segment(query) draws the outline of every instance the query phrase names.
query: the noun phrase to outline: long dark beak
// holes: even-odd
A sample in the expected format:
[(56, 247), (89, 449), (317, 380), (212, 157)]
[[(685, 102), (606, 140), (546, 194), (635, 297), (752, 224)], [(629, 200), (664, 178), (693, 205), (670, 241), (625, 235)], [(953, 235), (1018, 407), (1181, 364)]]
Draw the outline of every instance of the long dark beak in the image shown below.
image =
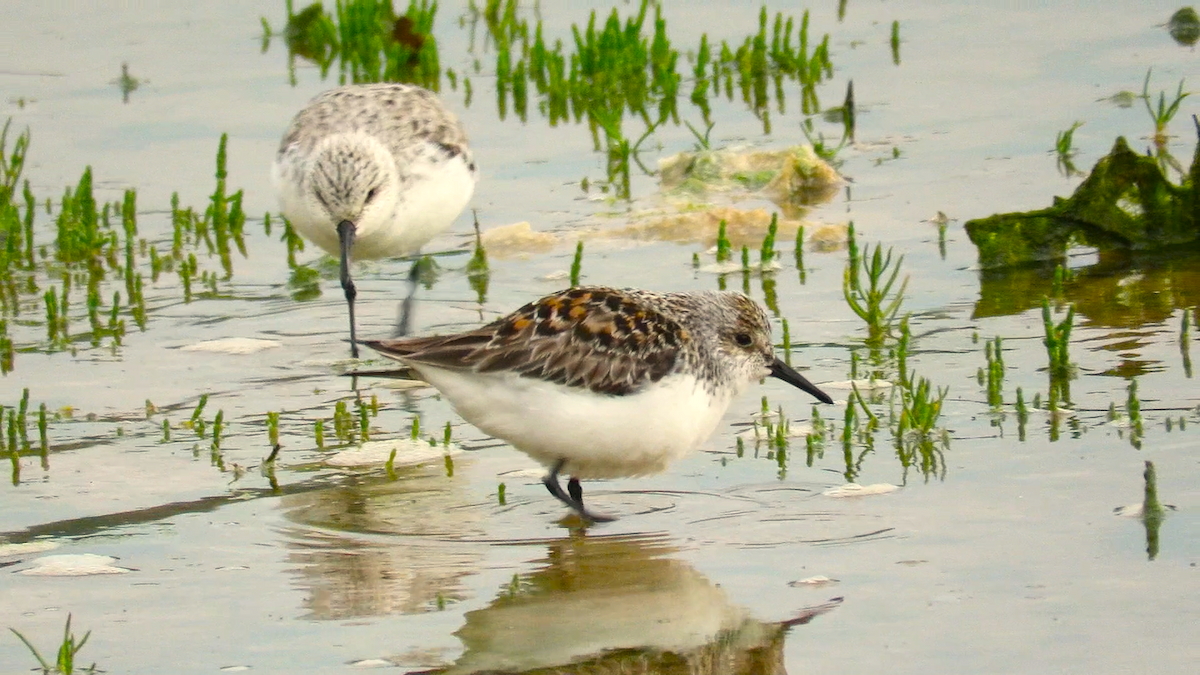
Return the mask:
[(776, 357), (770, 366), (770, 375), (796, 387), (809, 394), (826, 404), (832, 404), (833, 400), (829, 396), (784, 362)]
[(352, 357), (359, 358), (356, 335), (354, 304), (357, 292), (350, 273), (351, 253), (355, 236), (355, 224), (348, 220), (342, 220), (337, 225), (340, 248), (340, 280), (348, 305), (350, 328), (350, 336)]

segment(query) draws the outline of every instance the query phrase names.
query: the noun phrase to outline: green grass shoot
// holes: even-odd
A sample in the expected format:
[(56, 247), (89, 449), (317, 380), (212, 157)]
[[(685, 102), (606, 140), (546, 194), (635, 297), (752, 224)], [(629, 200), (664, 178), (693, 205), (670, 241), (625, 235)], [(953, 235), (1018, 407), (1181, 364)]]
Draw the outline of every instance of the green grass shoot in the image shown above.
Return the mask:
[(900, 65), (900, 38), (899, 21), (894, 20), (891, 25), (890, 44), (893, 61), (894, 65)]
[(580, 286), (581, 268), (584, 244), (581, 239), (577, 244), (575, 251), (574, 256), (570, 269), (570, 285), (572, 288)]
[(1183, 91), (1184, 80), (1180, 81), (1173, 99), (1168, 103), (1165, 92), (1159, 92), (1156, 106), (1152, 104), (1153, 100), (1149, 92), (1149, 86), (1152, 72), (1152, 68), (1147, 70), (1141, 96), (1154, 125), (1154, 139), (1155, 145), (1160, 151), (1165, 150), (1167, 142), (1167, 127), (1177, 113), (1183, 101), (1191, 93)]
[(908, 281), (907, 276), (897, 289), (893, 290), (900, 273), (903, 255), (896, 259), (893, 267), (893, 255), (890, 247), (885, 255), (880, 244), (875, 247), (873, 253), (869, 245), (864, 248), (861, 264), (861, 271), (866, 277), (866, 287), (863, 286), (859, 274), (859, 267), (852, 260), (845, 269), (843, 277), (843, 295), (850, 307), (868, 326), (868, 344), (874, 346), (882, 345), (883, 337), (891, 332), (893, 323), (903, 301)]
[(769, 224), (767, 232), (762, 242), (760, 252), (760, 260), (761, 268), (765, 273), (775, 257), (775, 243), (778, 230), (778, 213), (772, 213), (771, 220)]
[[(84, 634), (81, 638), (77, 638), (71, 630), (72, 615), (68, 614), (64, 630), (64, 634), (54, 662), (47, 661), (24, 635), (15, 629), (10, 627), (10, 631), (18, 637), (38, 662), (43, 673), (69, 675), (76, 672), (76, 657), (88, 641), (91, 631)], [(78, 668), (78, 672), (87, 673), (99, 672), (94, 663), (90, 666)]]
[(266, 417), (266, 423), (268, 432), (269, 444), (273, 447), (279, 444), (279, 422), (280, 412), (267, 412)]
[(719, 222), (716, 246), (716, 261), (719, 263), (726, 262), (732, 258), (732, 246), (727, 234), (727, 221), (723, 219)]

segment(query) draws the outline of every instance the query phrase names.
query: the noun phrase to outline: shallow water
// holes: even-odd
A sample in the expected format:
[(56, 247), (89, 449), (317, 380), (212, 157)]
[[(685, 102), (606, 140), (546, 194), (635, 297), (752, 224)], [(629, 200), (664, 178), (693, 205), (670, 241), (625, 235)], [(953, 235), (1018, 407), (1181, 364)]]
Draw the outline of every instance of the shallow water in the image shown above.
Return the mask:
[[(1139, 87), (1153, 66), (1152, 93), (1194, 78), (1195, 52), (1175, 44), (1162, 26), (1176, 6), (1052, 2), (1016, 11), (1002, 3), (849, 6), (841, 22), (832, 6), (812, 9), (810, 31), (830, 34), (835, 77), (820, 89), (823, 105), (834, 105), (852, 78), (859, 107), (857, 144), (842, 151), (850, 187), (804, 215), (807, 231), (853, 220), (861, 244), (881, 242), (903, 254), (914, 343), (908, 367), (949, 391), (941, 423), (950, 438), (931, 471), (902, 466), (887, 428), (842, 450), (843, 404), (819, 408), (837, 430), (810, 464), (802, 437), (793, 438), (784, 464), (746, 435), (765, 395), (800, 428), (812, 406), (783, 384), (770, 380), (734, 404), (716, 436), (661, 476), (589, 484), (593, 504), (622, 518), (581, 534), (540, 484), (532, 461), (466, 426), (432, 390), (399, 387), (395, 380), (347, 376), (345, 302), (326, 265), (318, 299), (294, 300), (278, 224), (267, 237), (259, 215), (276, 209), (266, 171), (283, 127), (305, 100), (334, 83), (301, 64), (291, 87), (281, 39), (261, 54), (259, 16), (282, 28), (283, 4), (70, 8), (12, 7), (0, 37), (11, 48), (0, 73), (6, 115), (33, 134), (26, 174), (38, 199), (55, 198), (90, 165), (103, 200), (137, 188), (139, 237), (170, 247), (170, 193), (202, 210), (212, 187), (219, 134), (229, 132), (229, 186), (245, 190), (247, 255), (233, 254), (233, 275), (186, 303), (176, 272), (147, 283), (148, 327), (91, 347), (82, 291), (72, 296), (73, 350), (49, 349), (40, 292), (61, 284), (60, 273), (40, 273), (9, 329), (17, 348), (14, 370), (0, 380), (0, 405), (15, 406), (24, 388), (50, 411), (48, 469), (35, 452), (21, 456), (14, 480), (0, 489), (0, 543), (56, 543), (54, 551), (0, 556), (0, 618), (52, 653), (69, 612), (76, 632), (93, 631), (79, 658), (111, 672), (210, 672), (244, 665), (258, 672), (341, 672), (369, 664), (453, 672), (569, 666), (579, 673), (714, 662), (730, 672), (833, 670), (844, 672), (1192, 672), (1197, 657), (1200, 467), (1195, 451), (1200, 399), (1179, 338), (1182, 309), (1198, 305), (1197, 253), (1110, 259), (1079, 250), (1058, 306), (1075, 303), (1073, 411), (1059, 418), (1035, 409), (1021, 431), (1013, 401), (1049, 390), (1040, 305), (1052, 282), (1045, 272), (980, 274), (961, 222), (995, 212), (1039, 208), (1078, 184), (1055, 169), (1053, 137), (1078, 119), (1076, 166), (1085, 171), (1124, 134), (1135, 148), (1149, 145), (1150, 122), (1140, 102), (1125, 110), (1099, 99)], [(579, 180), (603, 181), (605, 164), (585, 126), (497, 118), (489, 48), (458, 22), (465, 10), (443, 2), (436, 25), (442, 65), (464, 72), (479, 58), (472, 103), (444, 83), (442, 94), (465, 122), (483, 174), (473, 203), (484, 230), (524, 221), (561, 241), (547, 250), (493, 256), (486, 300), (480, 304), (463, 271), (468, 255), (441, 257), (442, 273), (420, 297), (418, 332), (470, 327), (565, 285), (576, 239), (586, 237), (582, 281), (670, 290), (716, 288), (718, 275), (692, 269), (692, 253), (712, 261), (705, 244), (610, 236), (664, 205), (654, 178), (633, 171), (630, 205), (581, 190)], [(782, 267), (774, 275), (780, 317), (789, 320), (796, 364), (817, 384), (846, 381), (867, 331), (841, 297), (845, 249), (805, 251), (803, 279), (782, 236)], [(429, 436), (449, 422), (464, 453), (395, 469), (326, 467), (313, 422), (324, 418), (330, 448), (336, 402), (354, 407), (355, 393), (378, 402), (371, 439), (407, 438), (414, 414)], [(782, 147), (802, 142), (794, 87), (769, 136), (741, 102), (714, 102), (713, 146)], [(757, 28), (757, 9), (707, 1), (667, 8), (668, 33), (683, 53), (704, 33), (738, 42)], [(358, 267), (360, 332), (387, 334), (410, 265), (389, 260)], [(65, 552), (114, 556), (127, 573), (73, 578), (22, 575), (39, 556)], [(1157, 529), (1112, 510), (1143, 501), (1145, 460), (1155, 463), (1159, 499), (1173, 507)], [(1004, 407), (992, 408), (977, 376), (992, 337), (1004, 337)], [(248, 355), (183, 351), (188, 344), (233, 337), (275, 340), (283, 346)], [(671, 125), (642, 148), (646, 163), (694, 147), (691, 131)], [(1123, 414), (1131, 377), (1137, 377), (1145, 433), (1108, 419), (1110, 403)], [(1190, 97), (1173, 124), (1173, 149), (1185, 164), (1194, 148)], [(541, 7), (547, 34), (566, 37), (585, 11)], [(272, 480), (259, 469), (270, 448), (266, 413), (278, 412), (282, 451)], [(13, 672), (35, 662), (12, 635), (0, 641), (0, 663)], [(471, 240), (467, 214), (429, 250), (466, 250)], [(826, 492), (848, 482), (902, 486), (893, 492), (843, 499)], [(145, 82), (124, 102), (115, 83), (122, 61)], [(206, 436), (183, 426), (205, 393)], [(943, 255), (932, 219), (940, 210), (951, 218)], [(888, 42), (892, 20), (900, 21), (900, 66), (894, 65)], [(53, 216), (37, 212), (37, 240), (53, 241)], [(225, 419), (219, 454), (210, 449), (216, 411)], [(200, 248), (201, 269), (221, 272), (220, 261)], [(763, 301), (763, 281), (755, 274), (749, 292)], [(739, 208), (775, 208), (751, 196)], [(699, 122), (681, 94), (681, 117)], [(781, 622), (811, 617), (784, 633)], [(841, 403), (851, 391), (828, 387)], [(300, 262), (321, 258), (311, 245)], [(886, 416), (886, 392), (873, 405)]]

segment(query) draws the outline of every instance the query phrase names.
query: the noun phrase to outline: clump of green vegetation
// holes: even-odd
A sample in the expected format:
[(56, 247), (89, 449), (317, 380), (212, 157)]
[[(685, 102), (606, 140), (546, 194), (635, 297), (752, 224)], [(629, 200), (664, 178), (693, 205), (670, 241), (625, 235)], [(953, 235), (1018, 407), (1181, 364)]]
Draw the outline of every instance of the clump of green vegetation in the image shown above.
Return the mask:
[(732, 245), (727, 234), (727, 222), (723, 218), (719, 223), (716, 245), (716, 260), (719, 264), (730, 260), (732, 256)]
[(890, 44), (892, 55), (894, 65), (900, 66), (900, 48), (899, 21), (893, 20), (891, 27)]
[(39, 435), (39, 446), (35, 449), (29, 439), (30, 390), (24, 387), (19, 403), (11, 408), (0, 405), (0, 455), (8, 454), (12, 469), (12, 481), (14, 485), (20, 483), (20, 457), (36, 455), (40, 457), (43, 470), (49, 468), (49, 451), (47, 410), (44, 403), (39, 406), (37, 424)]
[[(944, 478), (945, 466), (941, 451), (935, 445), (935, 433), (948, 388), (935, 389), (928, 379), (914, 377), (911, 386), (900, 387), (900, 412), (894, 432), (897, 454), (905, 468), (916, 465), (927, 476), (940, 472)], [(943, 433), (941, 440), (942, 449), (948, 445), (948, 435)]]
[(88, 673), (94, 673), (99, 672), (95, 663), (87, 667), (77, 667), (75, 662), (78, 652), (82, 650), (91, 635), (91, 630), (84, 634), (81, 638), (77, 638), (71, 630), (71, 623), (72, 617), (69, 613), (65, 626), (63, 638), (54, 661), (47, 661), (27, 638), (13, 627), (9, 630), (18, 637), (35, 658), (44, 674), (55, 674), (70, 675), (75, 672)]
[(994, 340), (985, 343), (985, 353), (987, 365), (987, 396), (989, 405), (994, 408), (998, 408), (1003, 405), (1003, 381), (1005, 369), (1002, 351), (1002, 342), (999, 335)]
[(1069, 306), (1065, 318), (1057, 324), (1053, 321), (1048, 298), (1043, 298), (1042, 315), (1045, 335), (1043, 342), (1046, 347), (1049, 360), (1048, 370), (1050, 377), (1050, 399), (1052, 406), (1059, 401), (1070, 403), (1069, 381), (1074, 376), (1074, 369), (1070, 360), (1069, 349), (1070, 334), (1072, 329), (1075, 310), (1073, 305)]
[(761, 245), (760, 254), (760, 265), (763, 272), (766, 272), (776, 256), (775, 249), (775, 242), (778, 230), (778, 214), (773, 212), (766, 234)]
[[(199, 262), (187, 248), (207, 244), (209, 256), (220, 255), (227, 279), (232, 271), (229, 254), (234, 246), (245, 255), (241, 232), (245, 218), (241, 208), (242, 193), (227, 194), (225, 183), (225, 138), (220, 143), (217, 159), (217, 186), (204, 217), (199, 219), (191, 209), (181, 209), (176, 195), (172, 201), (172, 220), (175, 230), (170, 254), (163, 254), (138, 234), (136, 191), (125, 190), (120, 200), (106, 204), (95, 197), (93, 171), (86, 167), (78, 183), (65, 189), (55, 215), (51, 201), (45, 200), (46, 212), (54, 214), (54, 240), (36, 247), (34, 239), (37, 200), (26, 181), (21, 202), (17, 201), (17, 187), (30, 143), (27, 130), (19, 136), (11, 154), (7, 150), (8, 124), (0, 134), (0, 371), (11, 372), (17, 348), (8, 328), (32, 322), (13, 322), (23, 305), (39, 304), (45, 319), (43, 350), (75, 352), (83, 342), (95, 348), (107, 342), (114, 351), (122, 345), (128, 317), (141, 330), (146, 330), (148, 315), (145, 295), (146, 275), (156, 281), (162, 272), (178, 268), (186, 302), (191, 299), (193, 282), (198, 281), (215, 295), (218, 274), (199, 269)], [(73, 324), (86, 315), (88, 329), (82, 331)], [(143, 268), (148, 258), (150, 271)], [(85, 302), (76, 300), (83, 293)]]
[(1019, 441), (1026, 441), (1026, 425), (1028, 421), (1029, 415), (1028, 409), (1025, 402), (1022, 388), (1018, 387), (1016, 393), (1016, 401), (1015, 406), (1018, 423), (1018, 429)]
[(866, 286), (862, 284), (856, 248), (851, 249), (851, 258), (844, 271), (843, 284), (844, 297), (854, 312), (867, 323), (868, 329), (867, 345), (875, 347), (881, 345), (884, 337), (891, 333), (893, 324), (901, 306), (908, 281), (907, 277), (893, 293), (893, 288), (900, 272), (903, 256), (896, 259), (894, 267), (891, 248), (884, 254), (880, 243), (872, 252), (869, 246), (865, 247), (861, 260), (861, 273), (866, 275)]
[(1182, 7), (1171, 16), (1167, 23), (1168, 32), (1175, 41), (1182, 46), (1192, 47), (1200, 38), (1200, 16), (1193, 7)]
[[(1068, 247), (1074, 245), (1092, 246), (1100, 250), (1161, 250), (1200, 240), (1200, 216), (1193, 205), (1200, 202), (1200, 141), (1190, 169), (1178, 184), (1170, 182), (1158, 159), (1133, 151), (1123, 137), (1119, 137), (1108, 155), (1100, 159), (1071, 197), (1058, 199), (1048, 208), (1028, 212), (1000, 214), (969, 221), (965, 225), (969, 237), (978, 248), (980, 266), (986, 268), (1014, 267), (1030, 263), (1065, 263)], [(1172, 107), (1163, 101), (1163, 115), (1173, 114)], [(1200, 119), (1192, 116), (1199, 137)]]
[[(411, 0), (405, 13), (397, 16), (390, 1), (376, 0), (348, 0), (337, 2), (333, 13), (327, 12), (319, 1), (296, 13), (291, 0), (286, 1), (287, 20), (283, 36), (287, 44), (290, 81), (295, 84), (294, 58), (298, 56), (316, 63), (325, 77), (336, 62), (342, 80), (357, 83), (374, 82), (410, 82), (438, 91), (441, 72), (437, 46), (432, 30), (437, 8), (437, 2)], [(271, 34), (269, 23), (263, 17), (264, 45), (269, 45)]]
[(1152, 98), (1149, 92), (1149, 85), (1151, 77), (1152, 69), (1148, 69), (1144, 82), (1141, 96), (1154, 125), (1153, 141), (1160, 158), (1164, 157), (1168, 140), (1167, 128), (1179, 109), (1183, 100), (1191, 93), (1182, 91), (1184, 82), (1180, 80), (1176, 93), (1172, 100), (1168, 104), (1165, 92), (1159, 92), (1156, 108), (1152, 103)]
[(278, 446), (280, 442), (279, 437), (279, 412), (268, 412), (266, 415), (266, 424), (268, 432), (268, 438), (269, 442), (272, 447)]

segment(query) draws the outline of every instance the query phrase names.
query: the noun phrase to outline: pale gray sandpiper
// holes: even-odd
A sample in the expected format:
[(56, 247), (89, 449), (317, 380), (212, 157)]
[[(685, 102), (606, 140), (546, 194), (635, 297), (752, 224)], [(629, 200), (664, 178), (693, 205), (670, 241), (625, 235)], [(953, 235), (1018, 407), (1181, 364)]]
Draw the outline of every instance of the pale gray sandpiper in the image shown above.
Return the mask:
[[(441, 392), (464, 419), (490, 435), (508, 442), (550, 469), (543, 482), (552, 494), (590, 521), (612, 520), (584, 509), (580, 479), (634, 476), (657, 472), (700, 445), (712, 434), (733, 398), (754, 381), (769, 376), (778, 378), (829, 404), (832, 399), (775, 355), (768, 316), (758, 304), (740, 293), (714, 291), (669, 293), (582, 286), (549, 295), (485, 326), (455, 335), (406, 338), (363, 342), (383, 354), (406, 364)], [(571, 475), (565, 494), (558, 480), (560, 471)]]
[[(340, 259), (340, 278), (349, 309), (352, 356), (358, 357), (354, 311), (356, 291), (350, 271), (351, 260), (406, 256), (416, 253), (427, 241), (448, 228), (469, 202), (477, 179), (477, 170), (462, 126), (433, 93), (414, 85), (398, 84), (348, 85), (317, 95), (295, 117), (285, 133), (272, 166), (272, 176), (282, 212), (298, 233)], [(412, 288), (401, 316), (401, 335), (406, 329)]]

